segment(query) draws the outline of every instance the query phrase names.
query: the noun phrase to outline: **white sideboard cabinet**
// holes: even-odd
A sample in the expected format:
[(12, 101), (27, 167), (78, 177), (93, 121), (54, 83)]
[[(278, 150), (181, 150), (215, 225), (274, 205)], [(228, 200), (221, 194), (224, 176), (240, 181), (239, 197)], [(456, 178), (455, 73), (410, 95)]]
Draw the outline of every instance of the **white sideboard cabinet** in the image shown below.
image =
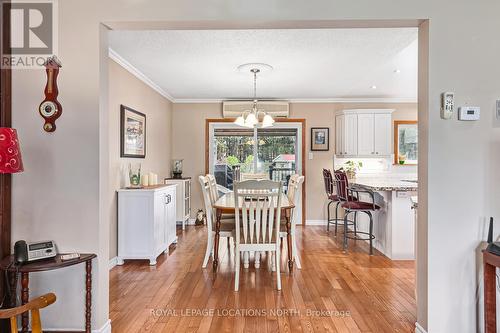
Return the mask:
[(183, 178), (179, 179), (173, 178), (165, 178), (165, 184), (177, 186), (177, 192), (176, 201), (177, 205), (176, 212), (176, 217), (177, 223), (182, 224), (182, 229), (185, 230), (185, 224), (189, 221), (191, 213), (191, 178)]
[(151, 265), (155, 265), (157, 257), (163, 253), (168, 254), (169, 246), (177, 242), (176, 229), (176, 186), (168, 185), (159, 185), (138, 189), (124, 189), (118, 190), (118, 253), (117, 264), (122, 265), (125, 259), (148, 259)]

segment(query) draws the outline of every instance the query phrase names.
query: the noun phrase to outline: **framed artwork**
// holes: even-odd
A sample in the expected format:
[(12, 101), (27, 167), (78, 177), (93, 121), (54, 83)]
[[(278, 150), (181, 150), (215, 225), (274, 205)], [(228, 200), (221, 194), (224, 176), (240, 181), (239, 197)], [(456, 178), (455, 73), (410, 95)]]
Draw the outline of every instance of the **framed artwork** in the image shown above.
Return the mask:
[(121, 112), (120, 122), (120, 157), (141, 158), (145, 158), (146, 154), (146, 115), (121, 104), (120, 108)]
[(329, 149), (329, 128), (322, 127), (318, 127), (316, 128), (311, 128), (311, 151), (328, 151)]
[(405, 165), (414, 165), (418, 164), (418, 125), (417, 121), (394, 121), (394, 164)]

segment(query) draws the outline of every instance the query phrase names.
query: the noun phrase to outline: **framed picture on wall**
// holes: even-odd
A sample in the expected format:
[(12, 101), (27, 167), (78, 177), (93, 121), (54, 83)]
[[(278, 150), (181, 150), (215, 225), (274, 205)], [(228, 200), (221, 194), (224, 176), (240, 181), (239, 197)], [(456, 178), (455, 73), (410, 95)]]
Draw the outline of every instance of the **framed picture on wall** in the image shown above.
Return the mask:
[(120, 157), (141, 158), (145, 158), (146, 154), (146, 115), (121, 104), (120, 109), (121, 109), (120, 126)]
[(329, 149), (329, 128), (323, 127), (317, 127), (315, 128), (311, 128), (311, 151), (328, 151)]

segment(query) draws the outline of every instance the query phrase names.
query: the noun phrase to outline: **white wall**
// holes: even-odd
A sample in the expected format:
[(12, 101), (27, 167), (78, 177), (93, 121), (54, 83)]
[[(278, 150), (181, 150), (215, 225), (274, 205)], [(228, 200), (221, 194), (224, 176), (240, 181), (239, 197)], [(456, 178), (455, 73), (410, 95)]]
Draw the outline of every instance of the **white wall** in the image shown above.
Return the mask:
[[(498, 61), (500, 22), (497, 16), (500, 11), (500, 2), (492, 0), (471, 1), (461, 0), (424, 0), (399, 3), (389, 0), (369, 1), (326, 0), (293, 2), (283, 0), (265, 1), (172, 1), (154, 0), (146, 2), (129, 0), (99, 1), (63, 0), (59, 2), (59, 56), (63, 63), (60, 79), (60, 96), (65, 112), (58, 122), (58, 131), (53, 134), (43, 134), (36, 108), (41, 100), (45, 78), (41, 71), (14, 71), (13, 76), (14, 94), (13, 98), (14, 126), (19, 129), (26, 172), (14, 177), (13, 202), (13, 238), (54, 238), (64, 250), (92, 251), (99, 255), (95, 276), (94, 327), (102, 327), (108, 318), (108, 279), (107, 264), (109, 229), (105, 215), (106, 199), (102, 198), (108, 181), (106, 157), (99, 159), (99, 142), (106, 143), (106, 102), (105, 53), (100, 48), (100, 21), (111, 27), (144, 27), (141, 21), (153, 22), (149, 27), (162, 26), (162, 21), (176, 21), (169, 26), (224, 26), (230, 26), (265, 27), (306, 26), (314, 21), (321, 26), (328, 25), (328, 20), (371, 19), (430, 19), (428, 104), (420, 105), (422, 113), (428, 110), (428, 187), (429, 203), (419, 208), (428, 214), (429, 287), (428, 300), (428, 332), (471, 332), (476, 330), (476, 246), (483, 237), (483, 217), (491, 215), (500, 218), (500, 187), (493, 183), (498, 180), (500, 125), (493, 117), (494, 100), (500, 97), (500, 65)], [(47, 276), (34, 277), (33, 292), (57, 290), (59, 303), (44, 313), (47, 328), (79, 325), (83, 292), (70, 286), (82, 273), (70, 269), (62, 272), (56, 286)], [(439, 93), (449, 90), (455, 91), (457, 106), (466, 103), (482, 107), (482, 119), (478, 122), (443, 121), (439, 119)], [(66, 316), (56, 316), (56, 308)], [(420, 124), (426, 116), (419, 114)], [(381, 22), (372, 22), (367, 25), (377, 25)], [(288, 20), (302, 20), (293, 24)]]

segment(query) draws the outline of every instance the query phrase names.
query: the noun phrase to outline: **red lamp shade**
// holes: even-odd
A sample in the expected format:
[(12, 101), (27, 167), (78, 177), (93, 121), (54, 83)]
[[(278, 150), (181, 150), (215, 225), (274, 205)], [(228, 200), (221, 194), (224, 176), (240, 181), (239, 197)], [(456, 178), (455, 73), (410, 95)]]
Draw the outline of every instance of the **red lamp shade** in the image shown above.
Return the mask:
[(0, 173), (8, 173), (8, 174), (21, 172), (24, 171), (23, 166), (17, 132), (15, 129), (3, 127), (0, 127)]

